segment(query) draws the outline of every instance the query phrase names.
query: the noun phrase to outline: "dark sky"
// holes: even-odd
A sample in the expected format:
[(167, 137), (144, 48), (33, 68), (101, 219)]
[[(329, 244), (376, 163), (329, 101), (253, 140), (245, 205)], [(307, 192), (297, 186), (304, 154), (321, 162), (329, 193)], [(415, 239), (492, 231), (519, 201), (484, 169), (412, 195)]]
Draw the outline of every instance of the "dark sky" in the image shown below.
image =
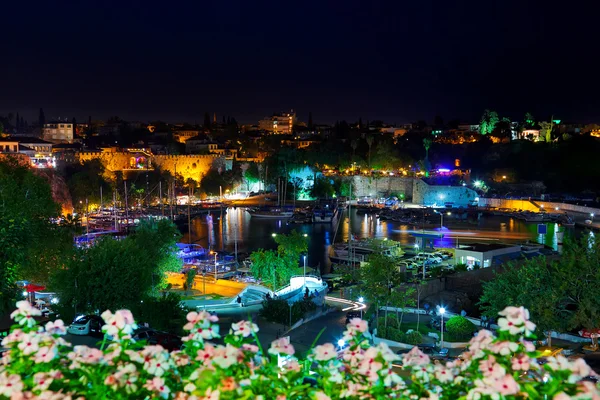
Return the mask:
[(312, 110), (314, 122), (333, 122), (338, 119), (378, 119), (398, 123), (424, 119), (430, 122), (437, 113), (447, 120), (476, 121), (486, 107), (517, 120), (528, 110), (538, 118), (550, 117), (581, 121), (600, 120), (600, 83), (598, 10), (577, 1), (560, 2), (427, 0), (363, 1), (226, 1), (46, 1), (22, 1), (3, 2), (1, 15), (0, 114), (19, 111), (29, 119), (37, 118), (38, 107), (43, 107), (47, 117), (105, 118), (113, 114), (129, 119), (202, 122), (204, 111), (235, 116), (240, 122), (252, 122), (277, 110), (295, 109), (304, 121)]

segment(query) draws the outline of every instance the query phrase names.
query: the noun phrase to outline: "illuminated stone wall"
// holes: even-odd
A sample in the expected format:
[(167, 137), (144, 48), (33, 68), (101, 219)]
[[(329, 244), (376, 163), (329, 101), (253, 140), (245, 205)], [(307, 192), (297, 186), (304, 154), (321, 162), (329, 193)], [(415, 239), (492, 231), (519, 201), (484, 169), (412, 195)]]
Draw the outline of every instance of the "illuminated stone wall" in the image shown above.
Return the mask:
[(448, 202), (454, 203), (454, 206), (461, 206), (465, 207), (478, 196), (474, 190), (461, 186), (438, 186), (430, 185), (419, 179), (414, 181), (412, 197), (412, 203), (428, 206), (436, 205), (441, 206)]
[[(210, 154), (208, 155), (149, 155), (147, 164), (150, 168), (155, 166), (175, 174), (182, 175), (184, 179), (190, 178), (199, 181), (206, 172), (212, 167), (224, 170), (228, 167), (224, 156)], [(121, 152), (82, 152), (77, 155), (80, 162), (96, 159), (100, 159), (107, 171), (112, 174), (117, 171), (121, 171), (131, 169), (131, 159), (139, 154), (135, 153)]]
[(388, 176), (390, 177), (380, 177), (354, 176), (348, 179), (352, 182), (352, 194), (359, 197), (368, 196), (386, 197), (392, 195), (399, 195), (404, 194), (404, 199), (409, 199), (412, 197), (413, 189), (413, 184), (414, 178), (406, 177)]

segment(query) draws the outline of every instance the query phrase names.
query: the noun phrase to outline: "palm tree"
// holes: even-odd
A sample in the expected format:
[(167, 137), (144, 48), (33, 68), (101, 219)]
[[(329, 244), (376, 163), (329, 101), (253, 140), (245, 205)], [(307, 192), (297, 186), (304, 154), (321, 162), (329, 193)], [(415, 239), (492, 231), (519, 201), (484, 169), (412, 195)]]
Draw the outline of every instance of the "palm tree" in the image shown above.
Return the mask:
[(428, 172), (430, 168), (430, 163), (428, 157), (428, 152), (430, 147), (432, 143), (432, 140), (428, 138), (424, 138), (426, 139), (423, 139), (423, 145), (425, 149), (426, 153), (424, 161), (425, 172), (426, 176), (428, 176)]

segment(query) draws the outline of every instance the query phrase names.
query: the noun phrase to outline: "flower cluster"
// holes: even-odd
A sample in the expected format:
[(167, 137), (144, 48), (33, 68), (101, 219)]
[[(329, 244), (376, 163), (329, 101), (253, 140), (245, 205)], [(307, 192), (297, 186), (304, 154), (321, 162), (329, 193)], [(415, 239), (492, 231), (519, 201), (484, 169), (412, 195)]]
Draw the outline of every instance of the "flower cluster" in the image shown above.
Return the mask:
[(258, 326), (251, 321), (241, 321), (233, 324), (229, 333), (217, 344), (211, 341), (220, 340), (218, 318), (207, 312), (188, 312), (183, 349), (170, 352), (159, 346), (135, 342), (131, 337), (136, 327), (132, 314), (126, 310), (103, 312), (105, 338), (100, 348), (72, 346), (61, 337), (66, 331), (60, 319), (38, 327), (35, 317), (40, 313), (27, 302), (19, 302), (12, 316), (17, 323), (1, 345), (8, 349), (0, 361), (0, 399), (121, 399), (154, 398), (185, 400), (272, 399), (278, 400), (299, 399), (324, 400), (353, 399), (555, 399), (600, 399), (598, 387), (586, 378), (595, 374), (582, 359), (570, 360), (562, 356), (549, 357), (542, 362), (532, 341), (535, 326), (529, 319), (528, 310), (511, 306), (502, 311), (497, 334), (482, 329), (471, 341), (469, 348), (455, 361), (445, 363), (433, 361), (416, 347), (401, 357), (394, 353), (385, 343), (371, 345), (367, 323), (359, 319), (351, 319), (344, 334), (344, 348), (327, 343), (314, 346), (305, 359), (296, 359), (294, 346), (285, 338), (276, 339), (265, 352), (257, 338)]

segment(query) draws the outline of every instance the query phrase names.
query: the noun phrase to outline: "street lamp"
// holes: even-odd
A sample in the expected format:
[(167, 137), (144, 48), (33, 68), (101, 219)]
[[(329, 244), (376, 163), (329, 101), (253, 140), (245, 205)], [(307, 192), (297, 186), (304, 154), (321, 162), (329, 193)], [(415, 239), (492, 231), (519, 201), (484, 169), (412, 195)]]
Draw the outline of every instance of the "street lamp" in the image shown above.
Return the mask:
[(343, 349), (346, 344), (345, 340), (343, 339), (339, 339), (337, 342), (339, 348), (342, 349)]
[(596, 214), (592, 213), (590, 214), (591, 220), (593, 223), (593, 219), (595, 215)]
[[(364, 299), (361, 295), (361, 297), (359, 297), (358, 302), (362, 304), (364, 303)], [(363, 309), (361, 306), (361, 320), (363, 317)]]
[(273, 234), (270, 236), (275, 237), (277, 236), (277, 233), (271, 233)]
[(444, 307), (440, 307), (439, 310), (439, 312), (441, 316), (441, 342), (440, 349), (443, 348), (444, 328), (443, 330), (444, 322), (444, 315), (446, 311)]

